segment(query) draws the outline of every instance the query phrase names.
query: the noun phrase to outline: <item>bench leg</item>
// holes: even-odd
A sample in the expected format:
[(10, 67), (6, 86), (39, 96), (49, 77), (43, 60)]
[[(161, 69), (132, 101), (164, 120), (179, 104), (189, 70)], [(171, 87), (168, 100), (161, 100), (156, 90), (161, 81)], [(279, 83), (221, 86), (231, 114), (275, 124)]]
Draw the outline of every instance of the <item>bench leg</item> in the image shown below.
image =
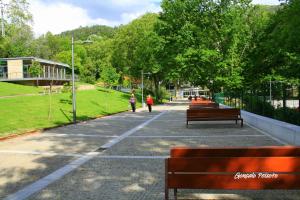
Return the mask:
[(177, 188), (175, 188), (174, 191), (174, 199), (177, 200)]
[(165, 200), (169, 200), (169, 189), (167, 188), (165, 188)]
[(236, 122), (236, 126), (237, 124), (237, 120), (235, 120)]
[(186, 128), (188, 128), (188, 121), (186, 121)]
[(168, 177), (168, 159), (165, 159), (165, 200), (169, 200), (169, 192)]
[(241, 127), (243, 127), (243, 119), (241, 119)]

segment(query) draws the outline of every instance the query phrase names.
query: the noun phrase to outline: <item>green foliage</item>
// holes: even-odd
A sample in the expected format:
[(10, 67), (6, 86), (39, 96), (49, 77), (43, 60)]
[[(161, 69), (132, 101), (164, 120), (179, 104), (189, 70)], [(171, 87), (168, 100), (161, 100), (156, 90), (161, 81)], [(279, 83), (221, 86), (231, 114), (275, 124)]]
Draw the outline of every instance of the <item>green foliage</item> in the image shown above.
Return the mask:
[(267, 102), (263, 101), (262, 97), (260, 97), (252, 95), (248, 95), (244, 97), (243, 101), (244, 105), (244, 109), (251, 112), (256, 114), (265, 116), (273, 118), (274, 116), (274, 111), (275, 111), (274, 107)]
[(101, 73), (100, 76), (101, 77), (100, 80), (104, 82), (106, 86), (110, 87), (114, 86), (118, 84), (118, 79), (119, 81), (120, 76), (116, 71), (116, 69), (109, 65), (105, 65), (105, 67), (104, 65)]
[(40, 63), (35, 61), (34, 60), (29, 69), (29, 72), (32, 77), (36, 77), (40, 75), (42, 71), (42, 67)]
[(279, 120), (283, 121), (297, 125), (300, 125), (300, 112), (298, 110), (289, 108), (279, 108), (275, 110), (274, 118)]
[(114, 36), (116, 29), (108, 26), (98, 25), (93, 25), (95, 26), (80, 27), (74, 30), (62, 32), (60, 35), (61, 36), (72, 38), (71, 37), (73, 33), (77, 39), (83, 41), (88, 39), (111, 38)]

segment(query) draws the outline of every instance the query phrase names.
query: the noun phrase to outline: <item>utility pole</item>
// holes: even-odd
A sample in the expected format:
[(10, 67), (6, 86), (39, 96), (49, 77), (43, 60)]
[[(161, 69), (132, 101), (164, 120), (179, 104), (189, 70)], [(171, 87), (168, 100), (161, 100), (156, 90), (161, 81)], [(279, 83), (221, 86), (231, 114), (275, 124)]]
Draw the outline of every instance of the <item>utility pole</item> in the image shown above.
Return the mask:
[(75, 125), (76, 121), (76, 97), (75, 82), (74, 64), (74, 33), (72, 33), (72, 99), (73, 115), (73, 122)]
[(269, 94), (270, 92), (269, 96), (270, 104), (273, 105), (272, 102), (272, 80), (270, 76), (269, 89)]

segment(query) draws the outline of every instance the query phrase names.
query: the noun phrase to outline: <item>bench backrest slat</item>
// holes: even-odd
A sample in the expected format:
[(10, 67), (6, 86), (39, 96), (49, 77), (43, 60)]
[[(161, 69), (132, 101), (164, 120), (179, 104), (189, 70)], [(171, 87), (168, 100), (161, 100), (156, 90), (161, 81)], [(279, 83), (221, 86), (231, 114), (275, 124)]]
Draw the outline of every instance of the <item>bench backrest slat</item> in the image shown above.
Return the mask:
[(200, 104), (190, 104), (189, 107), (191, 109), (196, 109), (211, 108), (219, 108), (219, 104), (217, 103), (202, 103)]
[(263, 178), (234, 179), (234, 176), (230, 175), (221, 175), (215, 174), (211, 175), (195, 174), (168, 174), (168, 188), (198, 189), (200, 188), (203, 189), (257, 189), (255, 190), (264, 189), (300, 189), (300, 174), (280, 174), (277, 179), (269, 178)]
[(191, 158), (168, 158), (168, 172), (187, 173), (197, 173), (195, 172), (208, 173), (215, 172), (222, 173), (251, 172), (276, 172), (285, 173), (296, 172), (300, 172), (300, 157), (218, 157), (206, 157), (198, 158), (195, 157)]
[(265, 147), (259, 146), (261, 147), (242, 147), (212, 148), (196, 148), (180, 147), (172, 148), (170, 152), (170, 156), (173, 157), (276, 157), (287, 156), (294, 157), (300, 156), (300, 149), (299, 147), (289, 146), (271, 146)]
[(233, 114), (231, 113), (236, 114), (240, 114), (240, 109), (232, 108), (212, 108), (210, 109), (201, 109), (197, 110), (191, 109), (187, 109), (187, 114), (191, 114), (206, 113), (221, 113), (228, 114), (226, 113)]

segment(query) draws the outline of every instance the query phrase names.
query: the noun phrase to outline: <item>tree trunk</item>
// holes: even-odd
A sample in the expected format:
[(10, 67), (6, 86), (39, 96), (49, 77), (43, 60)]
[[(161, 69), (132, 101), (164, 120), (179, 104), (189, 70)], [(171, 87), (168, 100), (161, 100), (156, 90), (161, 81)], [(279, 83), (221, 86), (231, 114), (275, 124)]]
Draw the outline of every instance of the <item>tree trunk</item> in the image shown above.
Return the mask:
[(298, 112), (300, 112), (300, 84), (298, 87)]
[(155, 77), (154, 75), (153, 80), (154, 78), (154, 82), (155, 92), (154, 90), (155, 93), (156, 101), (160, 102), (160, 97), (161, 99), (159, 92), (159, 81), (156, 75)]

